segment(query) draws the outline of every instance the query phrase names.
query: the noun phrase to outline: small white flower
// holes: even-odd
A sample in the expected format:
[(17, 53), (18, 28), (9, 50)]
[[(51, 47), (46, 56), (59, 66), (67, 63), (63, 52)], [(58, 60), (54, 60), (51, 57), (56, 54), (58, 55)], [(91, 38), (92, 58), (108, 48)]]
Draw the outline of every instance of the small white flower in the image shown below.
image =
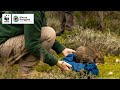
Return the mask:
[(113, 72), (109, 72), (108, 75), (113, 75)]
[(116, 59), (115, 61), (116, 63), (120, 63), (120, 59)]

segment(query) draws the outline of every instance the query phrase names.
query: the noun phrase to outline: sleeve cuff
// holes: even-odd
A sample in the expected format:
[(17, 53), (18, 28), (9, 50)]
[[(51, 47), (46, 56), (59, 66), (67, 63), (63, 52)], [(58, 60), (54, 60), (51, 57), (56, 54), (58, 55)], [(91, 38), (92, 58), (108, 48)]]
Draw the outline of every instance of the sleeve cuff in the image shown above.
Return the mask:
[(56, 57), (55, 59), (54, 55), (51, 59), (47, 59), (43, 62), (49, 64), (51, 66), (52, 66), (56, 65), (58, 61)]

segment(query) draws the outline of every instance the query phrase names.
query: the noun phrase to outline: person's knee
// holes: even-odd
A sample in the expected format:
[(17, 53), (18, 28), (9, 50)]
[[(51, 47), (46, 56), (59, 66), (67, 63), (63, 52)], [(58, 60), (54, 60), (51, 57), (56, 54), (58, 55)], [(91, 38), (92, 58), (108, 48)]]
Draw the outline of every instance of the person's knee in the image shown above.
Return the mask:
[(50, 40), (51, 37), (51, 39), (56, 38), (56, 34), (55, 30), (51, 27), (43, 27), (42, 30), (43, 28), (46, 34), (46, 38), (47, 36)]
[(51, 27), (46, 27), (49, 33), (51, 33), (52, 36), (56, 36), (56, 34), (55, 30)]
[(55, 41), (56, 37), (56, 33), (54, 29), (50, 27), (42, 27), (41, 37), (42, 47), (48, 50), (49, 52), (49, 50), (53, 45)]

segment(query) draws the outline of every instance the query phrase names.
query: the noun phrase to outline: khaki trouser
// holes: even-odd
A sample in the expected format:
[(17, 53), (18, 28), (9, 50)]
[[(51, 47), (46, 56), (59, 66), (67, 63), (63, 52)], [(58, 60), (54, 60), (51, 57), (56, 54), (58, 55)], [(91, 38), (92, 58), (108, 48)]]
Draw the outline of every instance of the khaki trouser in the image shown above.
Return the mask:
[[(0, 61), (6, 68), (11, 66), (12, 65), (13, 65), (17, 62), (19, 64), (20, 68), (19, 67), (19, 72), (22, 76), (22, 74), (28, 74), (32, 72), (30, 71), (33, 71), (34, 66), (36, 66), (40, 60), (38, 60), (32, 55), (27, 53), (25, 48), (24, 35), (20, 35), (9, 39), (4, 43), (1, 45), (0, 46)], [(53, 28), (49, 27), (42, 27), (41, 35), (42, 47), (48, 50), (49, 51), (50, 51), (52, 46), (53, 46), (56, 36), (56, 34)], [(41, 59), (43, 59), (42, 56)]]

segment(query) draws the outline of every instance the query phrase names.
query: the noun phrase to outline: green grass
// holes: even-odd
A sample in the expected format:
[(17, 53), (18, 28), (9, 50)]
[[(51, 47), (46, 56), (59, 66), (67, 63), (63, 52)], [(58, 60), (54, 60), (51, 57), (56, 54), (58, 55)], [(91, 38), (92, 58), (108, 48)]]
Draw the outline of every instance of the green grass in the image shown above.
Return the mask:
[[(60, 70), (57, 66), (52, 66), (52, 67), (42, 62), (40, 62), (38, 66), (37, 65), (35, 69), (41, 74), (37, 77), (34, 77), (34, 79), (79, 79), (79, 73), (78, 73), (74, 71), (70, 74), (65, 73)], [(95, 78), (98, 79), (120, 79), (120, 63), (116, 63), (115, 61), (116, 59), (120, 59), (120, 57), (119, 56), (109, 55), (107, 56), (105, 56), (105, 64), (99, 64), (98, 67), (99, 71), (99, 75)], [(16, 65), (12, 67), (11, 68), (6, 74), (3, 74), (3, 67), (0, 67), (1, 68), (0, 73), (0, 78), (10, 79), (14, 79), (17, 78), (18, 68), (19, 68), (18, 65)], [(109, 72), (113, 72), (113, 75), (108, 75)], [(60, 59), (64, 56), (60, 55), (59, 54), (59, 59)]]
[[(116, 59), (120, 59), (120, 57), (119, 56), (109, 55), (107, 56), (105, 56), (105, 64), (101, 65), (98, 65), (98, 66), (100, 73), (98, 77), (96, 78), (103, 79), (120, 79), (120, 63), (115, 62)], [(114, 72), (113, 73), (112, 75), (107, 74), (110, 72)]]
[[(98, 65), (99, 72), (100, 72), (98, 76), (97, 75), (96, 79), (120, 79), (120, 63), (116, 63), (115, 61), (116, 59), (120, 59), (120, 56), (110, 55), (110, 54), (106, 56), (104, 56), (105, 60), (105, 64), (102, 64)], [(72, 74), (67, 74), (63, 72), (61, 72), (61, 70), (56, 66), (52, 66), (52, 67), (42, 62), (41, 61), (35, 69), (40, 73), (39, 77), (33, 77), (36, 79), (79, 79), (79, 73), (73, 71)], [(18, 68), (19, 68), (18, 65), (14, 65), (16, 66), (11, 67), (9, 71), (5, 74), (3, 74), (3, 68), (1, 65), (0, 70), (0, 78), (13, 79), (17, 78)], [(63, 36), (57, 37), (57, 40), (61, 41), (60, 42), (64, 44), (65, 43), (64, 39), (65, 35), (64, 37), (65, 34), (61, 35)], [(60, 61), (63, 57), (63, 55), (61, 54), (57, 55), (56, 53), (55, 55)], [(109, 72), (113, 72), (113, 75), (108, 75)], [(70, 32), (65, 32), (68, 33)]]

